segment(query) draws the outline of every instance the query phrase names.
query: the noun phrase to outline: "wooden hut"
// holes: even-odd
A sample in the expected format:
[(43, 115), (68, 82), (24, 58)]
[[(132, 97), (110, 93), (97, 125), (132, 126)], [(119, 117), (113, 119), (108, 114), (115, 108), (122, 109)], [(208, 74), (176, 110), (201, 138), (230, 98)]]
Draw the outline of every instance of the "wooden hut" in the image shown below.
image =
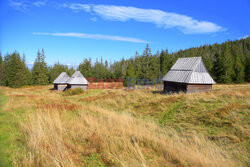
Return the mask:
[(70, 77), (68, 76), (66, 72), (62, 72), (54, 81), (53, 83), (54, 85), (54, 89), (63, 91), (64, 90), (67, 88), (67, 83)]
[(190, 57), (188, 58), (179, 58), (175, 63), (167, 74), (162, 79), (164, 83), (164, 91), (167, 92), (184, 92), (188, 93), (195, 92), (212, 91), (212, 84), (215, 84), (215, 82), (209, 74), (203, 62), (201, 57)]
[(76, 71), (70, 78), (67, 83), (68, 84), (68, 88), (73, 88), (71, 89), (77, 88), (81, 88), (85, 90), (89, 89), (88, 88), (89, 83), (86, 79), (81, 73), (80, 71)]

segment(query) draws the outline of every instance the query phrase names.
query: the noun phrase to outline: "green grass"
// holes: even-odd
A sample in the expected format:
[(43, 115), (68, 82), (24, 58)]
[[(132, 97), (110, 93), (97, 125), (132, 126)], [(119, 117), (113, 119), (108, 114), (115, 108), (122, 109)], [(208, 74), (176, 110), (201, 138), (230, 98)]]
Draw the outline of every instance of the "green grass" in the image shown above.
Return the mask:
[(25, 120), (26, 112), (25, 110), (21, 108), (14, 111), (4, 111), (2, 106), (7, 102), (9, 98), (5, 96), (4, 96), (2, 92), (0, 92), (0, 100), (1, 104), (0, 111), (0, 166), (8, 167), (12, 166), (13, 159), (16, 158), (13, 156), (18, 156), (17, 152), (22, 149), (24, 142), (24, 137), (20, 127), (20, 121), (21, 121)]
[(8, 98), (4, 96), (2, 92), (0, 92), (0, 166), (11, 166), (10, 152), (8, 150), (11, 142), (10, 141), (10, 134), (9, 132), (10, 128), (9, 123), (9, 119), (11, 118), (8, 112), (3, 112), (3, 105), (7, 102)]
[(170, 107), (172, 108), (167, 109), (167, 111), (163, 113), (163, 116), (159, 119), (159, 123), (162, 125), (166, 125), (168, 121), (169, 122), (170, 122), (174, 121), (175, 117), (176, 119), (175, 114), (179, 112), (180, 112), (179, 109), (180, 108), (184, 106), (186, 104), (183, 101), (181, 102), (177, 102)]
[(105, 167), (108, 166), (104, 164), (106, 163), (103, 163), (102, 159), (100, 154), (98, 154), (92, 153), (91, 155), (87, 156), (83, 156), (83, 162), (85, 166), (92, 167)]

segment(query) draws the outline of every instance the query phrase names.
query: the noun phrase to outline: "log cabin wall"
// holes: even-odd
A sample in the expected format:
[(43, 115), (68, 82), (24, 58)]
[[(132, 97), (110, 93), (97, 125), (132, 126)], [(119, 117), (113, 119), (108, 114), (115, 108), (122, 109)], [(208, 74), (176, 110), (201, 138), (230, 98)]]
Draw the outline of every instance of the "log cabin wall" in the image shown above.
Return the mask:
[(181, 92), (191, 93), (198, 92), (204, 92), (211, 91), (212, 89), (212, 84), (188, 84), (184, 83), (172, 82), (164, 81), (164, 92), (174, 93), (175, 91), (176, 93)]
[(75, 85), (70, 85), (70, 88), (73, 89), (77, 88), (81, 88), (86, 91), (87, 89), (88, 91), (88, 85), (79, 85), (81, 84), (77, 85), (79, 84), (73, 84)]

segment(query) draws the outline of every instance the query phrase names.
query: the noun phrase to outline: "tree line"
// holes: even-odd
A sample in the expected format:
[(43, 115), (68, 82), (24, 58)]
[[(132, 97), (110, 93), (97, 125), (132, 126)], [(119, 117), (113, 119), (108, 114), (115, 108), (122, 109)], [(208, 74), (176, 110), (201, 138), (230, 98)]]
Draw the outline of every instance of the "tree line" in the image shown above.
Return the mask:
[(103, 63), (102, 58), (100, 63), (97, 60), (93, 66), (91, 59), (86, 59), (79, 65), (78, 69), (82, 72), (85, 77), (94, 77), (105, 80), (108, 78), (112, 78), (114, 79), (121, 78), (126, 80), (128, 78), (135, 77), (138, 79), (156, 79), (161, 78), (167, 73), (178, 58), (185, 57), (190, 57), (201, 56), (208, 71), (217, 83), (238, 83), (249, 82), (250, 78), (250, 36), (249, 38), (238, 40), (232, 41), (228, 41), (221, 44), (206, 45), (178, 51), (173, 53), (169, 53), (167, 49), (161, 51), (154, 54), (153, 55), (150, 48), (148, 44), (142, 54), (137, 53), (136, 51), (135, 56), (127, 60), (122, 59), (121, 61), (116, 62), (108, 64), (108, 62)]
[[(162, 78), (167, 73), (178, 58), (183, 57), (188, 57), (201, 56), (209, 72), (217, 83), (236, 83), (249, 82), (250, 78), (249, 74), (250, 72), (250, 37), (244, 39), (232, 41), (227, 41), (221, 44), (206, 45), (178, 51), (170, 54), (167, 49), (161, 51), (154, 54), (153, 55), (148, 44), (141, 55), (137, 51), (134, 57), (127, 60), (122, 58), (121, 61), (111, 62), (96, 59), (94, 63), (91, 58), (82, 61), (77, 68), (85, 77), (93, 77), (105, 81), (109, 79), (123, 79), (125, 80), (132, 77), (136, 77), (138, 79), (155, 79)], [(51, 84), (61, 72), (65, 72), (71, 76), (75, 71), (75, 69), (69, 67), (56, 62), (53, 66), (48, 66), (45, 60), (44, 48), (40, 51), (38, 50), (36, 59), (31, 70), (26, 66), (25, 55), (21, 56), (17, 51), (11, 54), (7, 53), (3, 58), (0, 52), (0, 83), (2, 86), (17, 87), (28, 85), (44, 85)]]
[(70, 75), (71, 75), (76, 71), (72, 68), (68, 68), (68, 66), (57, 63), (52, 67), (48, 66), (45, 60), (45, 56), (44, 49), (42, 49), (41, 52), (38, 50), (36, 59), (31, 70), (27, 67), (25, 59), (25, 54), (21, 57), (19, 53), (15, 51), (15, 52), (11, 54), (7, 53), (3, 58), (0, 52), (0, 85), (5, 86), (7, 86), (15, 88), (23, 86), (34, 85), (47, 85), (53, 82), (58, 75), (62, 72), (66, 72)]

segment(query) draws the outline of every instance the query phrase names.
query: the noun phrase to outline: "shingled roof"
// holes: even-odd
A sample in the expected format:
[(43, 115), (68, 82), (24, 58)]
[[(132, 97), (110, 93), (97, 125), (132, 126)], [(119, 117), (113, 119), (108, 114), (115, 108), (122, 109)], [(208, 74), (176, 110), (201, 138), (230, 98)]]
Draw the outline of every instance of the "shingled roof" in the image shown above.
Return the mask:
[(53, 84), (67, 84), (67, 80), (68, 81), (70, 77), (68, 76), (66, 72), (63, 72), (54, 80)]
[(85, 84), (83, 85), (89, 84), (89, 83), (81, 73), (80, 71), (76, 71), (71, 77), (68, 81), (67, 83), (69, 84), (76, 85), (80, 85)]
[(176, 62), (172, 67), (168, 73), (164, 76), (162, 80), (165, 81), (182, 83), (195, 84), (215, 84), (215, 82), (209, 74), (203, 62), (201, 57), (190, 57), (188, 58), (179, 58)]

